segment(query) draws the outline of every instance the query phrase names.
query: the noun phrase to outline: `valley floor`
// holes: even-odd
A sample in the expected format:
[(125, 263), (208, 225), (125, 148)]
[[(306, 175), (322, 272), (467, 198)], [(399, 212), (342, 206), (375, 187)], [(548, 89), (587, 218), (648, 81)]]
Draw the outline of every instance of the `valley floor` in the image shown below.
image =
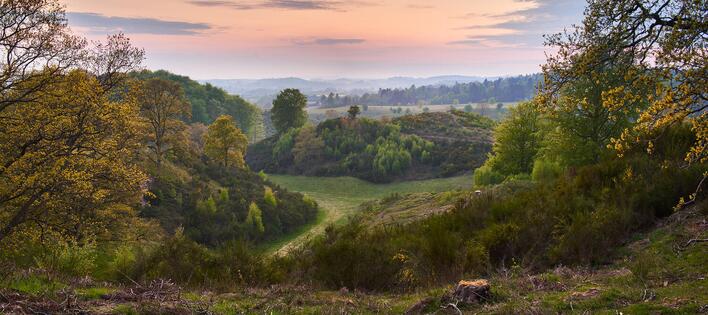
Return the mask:
[(308, 226), (297, 233), (269, 245), (268, 250), (282, 255), (294, 247), (299, 245), (308, 239), (323, 232), (328, 225), (341, 223), (358, 211), (362, 203), (392, 195), (425, 192), (439, 192), (470, 188), (472, 184), (472, 176), (464, 176), (416, 181), (411, 181), (382, 184), (376, 184), (350, 177), (316, 177), (281, 175), (268, 175), (269, 180), (292, 191), (296, 191), (309, 196), (316, 200), (321, 208), (321, 212), (316, 223)]

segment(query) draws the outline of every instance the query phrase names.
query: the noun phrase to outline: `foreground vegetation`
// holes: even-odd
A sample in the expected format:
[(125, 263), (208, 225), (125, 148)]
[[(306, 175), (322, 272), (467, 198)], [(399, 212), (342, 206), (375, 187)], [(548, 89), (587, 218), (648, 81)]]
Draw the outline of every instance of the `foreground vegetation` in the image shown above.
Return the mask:
[(321, 234), (329, 225), (342, 223), (359, 212), (363, 203), (386, 197), (394, 197), (411, 193), (430, 192), (441, 192), (467, 189), (472, 185), (469, 176), (462, 176), (450, 178), (400, 182), (385, 184), (376, 184), (350, 177), (310, 177), (272, 174), (268, 176), (269, 180), (287, 189), (301, 193), (315, 199), (323, 212), (315, 226), (308, 226), (308, 229), (279, 240), (274, 244), (267, 247), (272, 250), (276, 250), (281, 255)]

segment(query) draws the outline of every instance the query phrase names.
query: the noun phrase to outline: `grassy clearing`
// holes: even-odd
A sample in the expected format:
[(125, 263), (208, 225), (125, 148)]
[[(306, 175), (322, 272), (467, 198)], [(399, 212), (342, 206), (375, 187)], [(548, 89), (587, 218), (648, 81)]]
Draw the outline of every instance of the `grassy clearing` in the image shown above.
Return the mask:
[[(444, 112), (449, 111), (451, 107), (459, 110), (463, 110), (467, 104), (448, 104), (444, 105), (403, 106), (391, 105), (372, 105), (368, 106), (368, 110), (360, 112), (362, 116), (377, 119), (385, 116), (392, 118), (402, 116), (406, 114), (416, 114), (424, 112), (424, 109), (427, 108), (429, 112)], [(327, 116), (327, 111), (334, 111), (340, 116), (346, 116), (349, 106), (343, 107), (328, 108), (316, 107), (308, 107), (307, 110), (310, 119), (317, 121), (324, 120)], [(496, 103), (483, 111), (480, 103), (471, 104), (473, 109), (478, 113), (482, 111), (482, 115), (496, 117)], [(505, 102), (503, 107), (507, 109), (516, 105), (516, 102)], [(402, 107), (402, 113), (394, 113), (390, 109), (396, 109)], [(404, 112), (407, 110), (411, 111), (408, 113)]]
[(268, 178), (273, 182), (290, 190), (305, 194), (315, 199), (322, 209), (316, 224), (311, 225), (306, 229), (270, 244), (266, 248), (281, 254), (300, 244), (309, 238), (322, 232), (330, 224), (343, 222), (358, 211), (361, 204), (367, 201), (378, 199), (394, 194), (400, 194), (430, 192), (440, 192), (461, 189), (468, 189), (472, 184), (471, 176), (464, 176), (416, 181), (411, 181), (382, 184), (376, 184), (350, 177), (316, 177), (281, 175), (269, 175)]

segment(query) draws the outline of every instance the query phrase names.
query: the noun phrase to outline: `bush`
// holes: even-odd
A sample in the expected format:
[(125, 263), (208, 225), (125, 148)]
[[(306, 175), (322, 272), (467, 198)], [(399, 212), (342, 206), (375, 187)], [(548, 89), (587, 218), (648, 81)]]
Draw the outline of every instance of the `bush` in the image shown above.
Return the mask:
[(534, 162), (531, 177), (534, 181), (542, 182), (546, 181), (550, 181), (558, 177), (562, 172), (562, 167), (557, 163), (556, 163), (541, 159), (539, 159)]
[(486, 186), (498, 184), (504, 181), (505, 177), (498, 172), (493, 170), (489, 165), (484, 165), (474, 171), (474, 184), (478, 186)]

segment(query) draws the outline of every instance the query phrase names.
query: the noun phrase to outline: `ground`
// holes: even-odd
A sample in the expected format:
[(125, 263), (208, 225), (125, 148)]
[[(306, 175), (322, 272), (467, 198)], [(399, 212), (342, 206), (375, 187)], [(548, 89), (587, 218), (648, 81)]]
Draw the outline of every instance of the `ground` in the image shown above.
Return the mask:
[(472, 178), (468, 175), (448, 178), (390, 183), (386, 184), (375, 184), (362, 180), (350, 177), (316, 177), (281, 175), (268, 175), (269, 180), (292, 191), (300, 192), (313, 198), (317, 201), (322, 211), (316, 223), (307, 226), (296, 233), (268, 245), (266, 250), (283, 254), (293, 247), (303, 243), (307, 239), (324, 231), (325, 227), (334, 223), (342, 223), (347, 217), (359, 212), (361, 203), (397, 194), (432, 192), (441, 192), (459, 189), (469, 189), (472, 184)]
[[(488, 277), (492, 290), (491, 298), (480, 305), (458, 306), (464, 314), (695, 314), (708, 312), (708, 252), (706, 240), (708, 236), (707, 210), (704, 203), (703, 207), (695, 207), (681, 211), (658, 223), (656, 228), (636, 235), (635, 239), (619, 250), (612, 264), (593, 268), (560, 266), (542, 273), (533, 273), (515, 266), (498, 271)], [(401, 314), (420, 301), (427, 301), (424, 313), (450, 314), (453, 308), (440, 303), (441, 297), (451, 290), (452, 284), (402, 293), (368, 293), (343, 288), (336, 291), (326, 291), (303, 286), (272, 286), (265, 288), (246, 288), (227, 293), (182, 289), (167, 281), (159, 280), (140, 285), (122, 286), (96, 282), (83, 278), (64, 283), (30, 275), (0, 290), (0, 313), (15, 314), (39, 313), (50, 314), (217, 314)]]

